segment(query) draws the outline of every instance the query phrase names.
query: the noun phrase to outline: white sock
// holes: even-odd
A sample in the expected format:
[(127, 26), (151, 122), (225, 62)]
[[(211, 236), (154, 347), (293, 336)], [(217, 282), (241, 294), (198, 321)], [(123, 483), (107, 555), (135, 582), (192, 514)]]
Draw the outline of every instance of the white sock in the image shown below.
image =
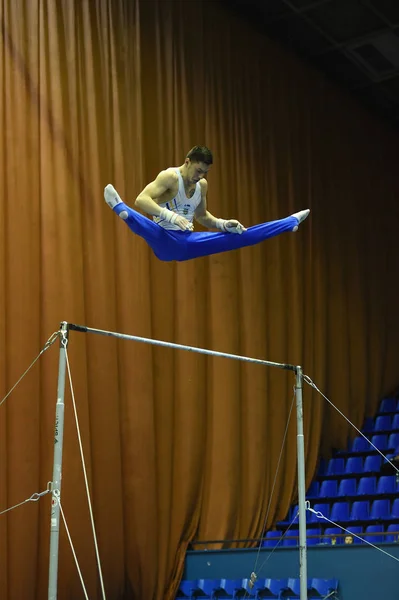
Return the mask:
[[(115, 188), (111, 185), (113, 184), (108, 184), (104, 189), (104, 196), (105, 200), (108, 205), (112, 209), (123, 201), (121, 199)], [(125, 220), (128, 216), (127, 211), (123, 211), (118, 215)]]
[(291, 215), (291, 216), (296, 218), (298, 221), (298, 225), (295, 226), (292, 231), (294, 232), (298, 230), (298, 228), (299, 224), (303, 222), (308, 216), (310, 213), (310, 209), (306, 209), (301, 211), (300, 211)]

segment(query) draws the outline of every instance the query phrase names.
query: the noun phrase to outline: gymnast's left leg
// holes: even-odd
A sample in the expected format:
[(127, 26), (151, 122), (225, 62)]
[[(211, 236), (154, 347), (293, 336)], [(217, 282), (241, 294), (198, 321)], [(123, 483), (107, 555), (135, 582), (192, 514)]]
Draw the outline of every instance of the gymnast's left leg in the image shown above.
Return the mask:
[(184, 255), (184, 260), (195, 258), (237, 249), (254, 245), (285, 232), (293, 232), (297, 231), (300, 224), (306, 219), (311, 210), (306, 209), (283, 219), (273, 221), (260, 224), (246, 229), (242, 234), (228, 233), (199, 232), (195, 233), (172, 232), (172, 235), (179, 239), (183, 234), (187, 243)]

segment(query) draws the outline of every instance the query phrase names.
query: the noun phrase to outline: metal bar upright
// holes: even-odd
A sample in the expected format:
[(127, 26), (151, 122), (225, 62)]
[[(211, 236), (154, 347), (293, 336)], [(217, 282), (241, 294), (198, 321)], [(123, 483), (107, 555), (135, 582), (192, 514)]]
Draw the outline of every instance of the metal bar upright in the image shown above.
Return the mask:
[(303, 385), (303, 373), (302, 369), (299, 365), (296, 369), (296, 385), (295, 390), (296, 398), (297, 420), (297, 457), (298, 479), (298, 496), (299, 518), (299, 550), (300, 572), (300, 600), (307, 600), (307, 569), (306, 518), (306, 502), (305, 497), (306, 493), (305, 472), (305, 457), (304, 444), (303, 421), (303, 401), (302, 397)]
[(66, 370), (66, 352), (68, 341), (68, 324), (62, 321), (60, 329), (60, 347), (56, 410), (55, 423), (54, 452), (53, 465), (52, 494), (50, 532), (49, 580), (48, 583), (48, 600), (56, 600), (57, 596), (58, 566), (59, 544), (60, 508), (58, 500), (60, 496), (62, 472), (63, 436), (64, 428), (64, 402)]

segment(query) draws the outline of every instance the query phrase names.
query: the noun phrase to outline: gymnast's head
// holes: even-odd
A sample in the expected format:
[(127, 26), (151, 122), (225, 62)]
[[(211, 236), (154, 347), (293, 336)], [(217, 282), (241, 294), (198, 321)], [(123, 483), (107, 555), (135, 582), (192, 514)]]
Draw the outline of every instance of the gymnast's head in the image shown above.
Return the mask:
[(186, 179), (189, 183), (197, 183), (198, 181), (206, 176), (213, 163), (213, 156), (211, 151), (205, 146), (195, 146), (187, 153), (184, 164)]

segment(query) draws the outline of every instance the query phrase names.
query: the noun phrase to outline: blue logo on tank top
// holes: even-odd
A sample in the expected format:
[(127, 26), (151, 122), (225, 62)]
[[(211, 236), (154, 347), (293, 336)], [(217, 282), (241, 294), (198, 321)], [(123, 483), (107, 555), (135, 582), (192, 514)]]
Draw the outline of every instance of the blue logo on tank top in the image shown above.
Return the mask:
[(183, 207), (183, 214), (186, 215), (187, 215), (191, 207), (190, 204), (185, 204)]

